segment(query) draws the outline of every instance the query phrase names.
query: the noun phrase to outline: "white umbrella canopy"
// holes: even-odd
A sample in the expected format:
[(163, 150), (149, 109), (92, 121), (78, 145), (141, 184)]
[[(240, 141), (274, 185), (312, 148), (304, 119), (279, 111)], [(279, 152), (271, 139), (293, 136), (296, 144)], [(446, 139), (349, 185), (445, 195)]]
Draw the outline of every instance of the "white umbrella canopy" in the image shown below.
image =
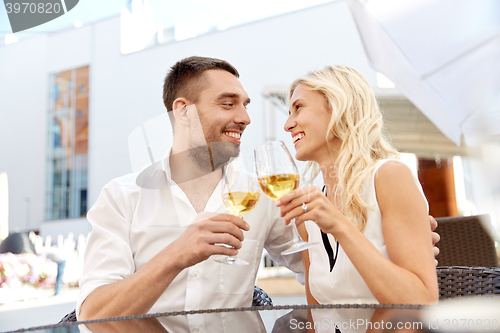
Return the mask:
[(462, 134), (467, 146), (475, 146), (486, 142), (500, 134), (500, 1), (496, 0), (346, 0), (356, 24), (369, 60), (373, 67), (393, 81), (406, 97), (415, 105), (450, 139), (460, 146)]

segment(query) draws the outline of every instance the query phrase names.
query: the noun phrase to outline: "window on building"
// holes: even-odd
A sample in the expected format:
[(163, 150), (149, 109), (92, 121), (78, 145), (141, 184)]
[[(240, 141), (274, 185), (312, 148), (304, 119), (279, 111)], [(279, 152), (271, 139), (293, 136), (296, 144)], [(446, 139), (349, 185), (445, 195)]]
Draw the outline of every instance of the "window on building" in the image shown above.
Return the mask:
[(89, 67), (86, 66), (53, 74), (50, 77), (48, 120), (46, 202), (45, 218), (49, 220), (82, 217), (87, 213), (88, 137), (89, 89)]

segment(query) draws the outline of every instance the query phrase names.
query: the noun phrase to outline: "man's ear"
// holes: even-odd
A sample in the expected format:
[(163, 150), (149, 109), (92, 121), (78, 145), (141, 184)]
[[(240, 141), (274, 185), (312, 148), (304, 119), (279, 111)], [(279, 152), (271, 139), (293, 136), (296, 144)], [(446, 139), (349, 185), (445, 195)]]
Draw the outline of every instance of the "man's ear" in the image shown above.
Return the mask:
[(173, 111), (172, 111), (175, 118), (176, 122), (179, 122), (185, 126), (189, 126), (188, 109), (188, 101), (184, 98), (181, 97), (174, 100), (173, 105)]

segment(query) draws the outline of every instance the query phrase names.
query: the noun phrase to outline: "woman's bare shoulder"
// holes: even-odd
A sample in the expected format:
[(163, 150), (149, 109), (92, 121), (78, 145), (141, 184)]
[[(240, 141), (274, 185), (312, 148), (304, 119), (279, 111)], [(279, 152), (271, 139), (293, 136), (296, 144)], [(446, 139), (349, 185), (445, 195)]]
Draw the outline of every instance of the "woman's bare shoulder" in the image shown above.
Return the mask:
[(421, 205), (425, 210), (425, 200), (417, 186), (413, 175), (408, 167), (400, 163), (393, 161), (389, 161), (379, 168), (375, 176), (375, 184), (377, 200), (382, 211), (386, 208), (396, 208), (393, 206), (404, 206), (417, 204), (419, 208)]

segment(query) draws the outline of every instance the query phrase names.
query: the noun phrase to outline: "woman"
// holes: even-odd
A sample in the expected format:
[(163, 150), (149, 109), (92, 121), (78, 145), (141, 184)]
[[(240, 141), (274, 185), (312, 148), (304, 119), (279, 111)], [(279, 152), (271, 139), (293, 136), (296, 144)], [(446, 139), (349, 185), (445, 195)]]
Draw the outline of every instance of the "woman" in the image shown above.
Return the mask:
[(398, 160), (399, 153), (387, 143), (382, 132), (382, 117), (372, 90), (366, 78), (356, 70), (345, 66), (329, 66), (323, 70), (312, 72), (296, 80), (289, 89), (290, 104), (289, 116), (284, 129), (291, 133), (296, 151), (296, 159), (309, 162), (307, 170), (311, 170), (310, 183), (321, 171), (325, 185), (324, 193), (317, 186), (296, 190), (284, 196), (276, 203), (288, 224), (294, 217), (303, 237), (322, 244), (302, 253), (306, 269), (306, 283), (308, 303), (367, 303), (426, 304), (438, 301), (438, 290), (428, 218), (428, 206), (418, 181), (408, 168)]

